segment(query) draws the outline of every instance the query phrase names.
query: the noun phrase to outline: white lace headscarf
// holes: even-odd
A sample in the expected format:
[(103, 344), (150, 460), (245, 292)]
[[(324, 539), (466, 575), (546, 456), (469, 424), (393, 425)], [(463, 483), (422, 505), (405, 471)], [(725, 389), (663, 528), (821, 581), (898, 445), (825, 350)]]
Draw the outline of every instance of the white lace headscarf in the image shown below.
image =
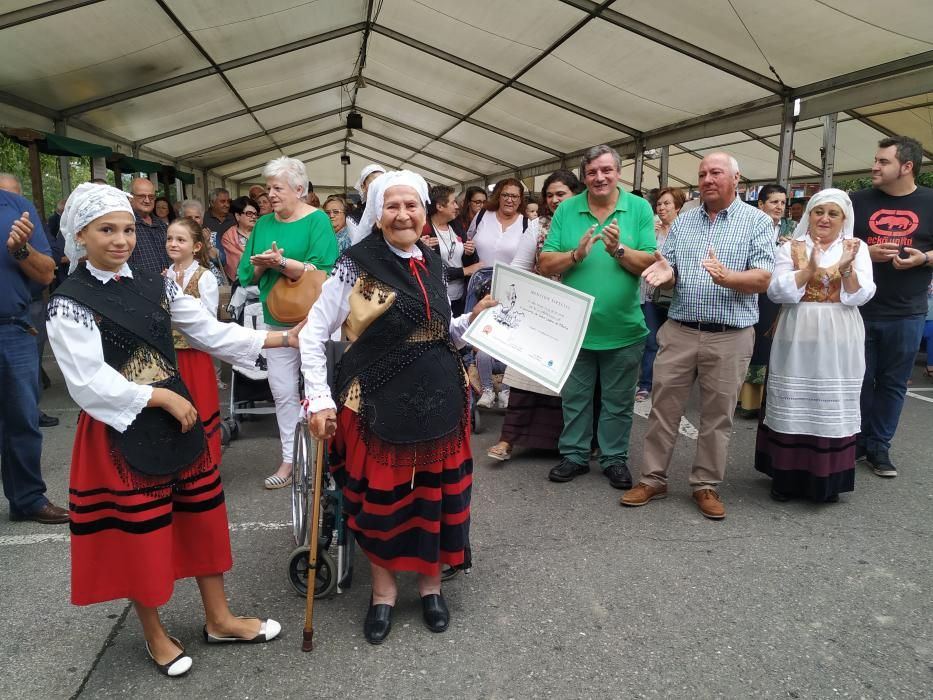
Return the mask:
[(843, 210), (844, 218), (841, 238), (846, 239), (854, 237), (854, 212), (852, 203), (847, 193), (839, 189), (833, 188), (827, 188), (817, 193), (810, 198), (793, 235), (794, 240), (804, 240), (809, 233), (809, 216), (812, 209), (819, 205), (831, 203), (837, 205)]
[(127, 194), (112, 186), (90, 183), (80, 184), (69, 196), (61, 216), (60, 228), (65, 242), (64, 251), (70, 262), (69, 274), (74, 271), (80, 258), (87, 254), (85, 247), (76, 240), (76, 234), (97, 218), (112, 212), (119, 211), (134, 213)]
[(354, 244), (367, 237), (371, 233), (375, 223), (381, 219), (384, 202), (385, 191), (390, 187), (397, 186), (408, 186), (416, 191), (425, 208), (429, 201), (429, 193), (427, 183), (421, 175), (408, 170), (400, 171), (389, 171), (376, 178), (369, 186), (366, 207), (354, 235), (351, 240)]
[(369, 164), (363, 168), (357, 182), (354, 187), (361, 197), (361, 201), (365, 202), (367, 199), (367, 195), (363, 191), (363, 185), (367, 177), (374, 173), (385, 173), (387, 169), (382, 166), (377, 164)]

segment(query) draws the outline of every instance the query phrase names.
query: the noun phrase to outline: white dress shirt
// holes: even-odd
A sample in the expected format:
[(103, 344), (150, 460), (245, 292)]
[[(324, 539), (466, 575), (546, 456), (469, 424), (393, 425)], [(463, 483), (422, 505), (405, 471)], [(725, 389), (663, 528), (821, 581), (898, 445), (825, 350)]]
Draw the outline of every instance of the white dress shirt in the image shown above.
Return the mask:
[[(215, 276), (211, 273), (210, 269), (204, 268), (204, 274), (201, 275), (198, 282), (198, 287), (201, 303), (210, 314), (216, 317), (219, 304), (219, 287)], [(197, 260), (193, 260), (191, 264), (183, 271), (183, 281), (177, 285), (182, 289), (180, 290), (185, 290), (190, 282), (193, 276), (201, 266)], [(174, 264), (169, 270), (172, 278), (177, 282), (177, 275)]]
[[(305, 395), (309, 403), (309, 410), (312, 414), (322, 410), (336, 408), (327, 379), (325, 344), (342, 325), (350, 313), (349, 299), (356, 279), (351, 277), (346, 267), (339, 271), (336, 267), (334, 274), (323, 283), (321, 294), (310, 310), (308, 322), (299, 335), (302, 364), (302, 372), (305, 379)], [(468, 313), (451, 319), (449, 333), (452, 341), (458, 348), (464, 345), (462, 338), (468, 327), (470, 319)], [(387, 244), (392, 252), (402, 258), (422, 258), (422, 253), (417, 247), (409, 251), (404, 251)]]
[[(88, 325), (73, 312), (79, 305), (64, 297), (55, 297), (52, 302), (58, 310), (47, 322), (48, 338), (73, 400), (92, 417), (122, 433), (151, 399), (153, 386), (132, 383), (105, 362), (100, 329), (92, 317)], [(192, 347), (206, 352), (232, 364), (254, 364), (266, 337), (266, 331), (258, 331), (220, 322), (206, 310), (200, 301), (182, 293), (174, 281), (166, 279), (172, 325), (185, 335)], [(118, 273), (100, 270), (87, 263), (87, 270), (105, 285), (117, 276), (133, 278), (132, 269), (125, 263)]]

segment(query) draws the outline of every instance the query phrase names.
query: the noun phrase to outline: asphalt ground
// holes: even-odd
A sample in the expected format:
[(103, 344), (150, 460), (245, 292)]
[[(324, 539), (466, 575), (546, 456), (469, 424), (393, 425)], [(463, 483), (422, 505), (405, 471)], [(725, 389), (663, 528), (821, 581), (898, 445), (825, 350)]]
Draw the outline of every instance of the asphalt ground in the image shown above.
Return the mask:
[[(772, 502), (767, 480), (752, 469), (756, 422), (737, 419), (722, 495), (729, 515), (720, 523), (703, 519), (692, 502), (686, 476), (696, 442), (682, 435), (673, 458), (669, 498), (633, 510), (618, 506), (619, 495), (596, 469), (566, 485), (547, 481), (553, 455), (519, 451), (507, 464), (493, 462), (484, 455), (497, 438), (501, 415), (484, 413), (485, 430), (472, 439), (476, 457), (472, 531), (474, 569), (444, 585), (453, 618), (446, 634), (433, 635), (423, 626), (413, 577), (403, 577), (391, 637), (379, 648), (365, 643), (361, 627), (369, 596), (369, 578), (363, 554), (358, 551), (352, 589), (316, 603), (314, 652), (300, 652), (304, 605), (285, 577), (292, 546), (289, 490), (264, 491), (261, 481), (277, 464), (277, 435), (271, 416), (247, 423), (226, 452), (223, 467), (235, 564), (227, 579), (228, 596), (236, 613), (273, 617), (283, 624), (282, 638), (266, 645), (207, 646), (201, 639), (203, 617), (194, 581), (181, 581), (162, 613), (168, 630), (186, 644), (195, 664), (187, 677), (171, 680), (158, 674), (146, 656), (138, 623), (125, 600), (78, 609), (69, 604), (69, 552), (66, 527), (9, 522), (0, 512), (0, 698), (293, 698), (592, 698), (933, 698), (933, 467), (929, 440), (933, 423), (933, 384), (917, 368), (892, 455), (900, 468), (898, 479), (882, 480), (860, 465), (855, 490), (835, 505)], [(45, 364), (54, 381), (42, 404), (62, 425), (44, 431), (43, 471), (54, 502), (67, 503), (67, 472), (76, 413), (51, 359)], [(646, 419), (635, 417), (631, 463), (640, 464)], [(695, 396), (686, 418), (697, 423)]]

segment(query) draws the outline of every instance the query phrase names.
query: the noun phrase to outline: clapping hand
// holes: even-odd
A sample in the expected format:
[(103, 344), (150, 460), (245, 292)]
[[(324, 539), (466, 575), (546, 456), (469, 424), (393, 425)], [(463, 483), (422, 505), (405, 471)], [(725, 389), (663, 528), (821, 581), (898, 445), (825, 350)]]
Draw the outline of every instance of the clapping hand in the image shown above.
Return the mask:
[(602, 234), (595, 234), (596, 227), (598, 226), (594, 224), (581, 238), (575, 251), (575, 257), (578, 263), (588, 256), (595, 242), (603, 238)]
[(614, 256), (618, 250), (620, 243), (620, 231), (616, 218), (611, 223), (602, 230), (600, 235), (604, 243), (606, 252)]
[(7, 249), (11, 252), (22, 249), (31, 238), (34, 229), (34, 225), (30, 220), (28, 212), (23, 212), (21, 216), (13, 224), (10, 230), (7, 242)]
[(838, 268), (842, 271), (849, 269), (853, 263), (860, 246), (861, 240), (852, 238), (854, 239), (846, 239), (842, 241), (843, 251), (838, 264)]
[(721, 286), (726, 286), (725, 283), (731, 271), (717, 258), (714, 250), (711, 246), (708, 251), (708, 256), (701, 263), (704, 269), (708, 272), (715, 283)]
[(654, 253), (655, 262), (650, 265), (643, 271), (641, 276), (645, 279), (646, 283), (652, 287), (663, 287), (670, 283), (674, 280), (674, 272), (672, 267), (668, 261), (658, 252)]
[(882, 243), (869, 246), (869, 253), (872, 261), (878, 263), (884, 263), (889, 262), (897, 258), (899, 251), (899, 246), (894, 243)]
[(473, 240), (468, 240), (464, 242), (464, 255), (472, 255), (475, 251), (475, 244)]
[(438, 241), (437, 237), (433, 236), (422, 236), (421, 239), (422, 243), (431, 248), (435, 248), (438, 247)]
[(255, 268), (264, 269), (277, 267), (282, 261), (284, 253), (284, 249), (279, 249), (273, 240), (271, 248), (260, 254), (254, 255), (250, 257), (250, 264)]

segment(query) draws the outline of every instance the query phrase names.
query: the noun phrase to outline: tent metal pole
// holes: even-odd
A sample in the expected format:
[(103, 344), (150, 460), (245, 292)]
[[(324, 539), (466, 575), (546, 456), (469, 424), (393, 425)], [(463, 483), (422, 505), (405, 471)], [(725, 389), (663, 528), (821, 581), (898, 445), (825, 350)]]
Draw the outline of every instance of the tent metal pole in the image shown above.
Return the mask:
[[(60, 156), (58, 160), (63, 197), (66, 198), (71, 191), (70, 168), (70, 158), (67, 156)], [(63, 136), (67, 136), (67, 123), (63, 120), (56, 120), (54, 124), (55, 128), (55, 134)]]
[(644, 165), (644, 149), (643, 142), (639, 141), (636, 146), (635, 157), (633, 183), (633, 190), (642, 190), (642, 185)]
[(40, 218), (41, 222), (45, 222), (46, 218), (45, 206), (42, 180), (40, 156), (36, 140), (30, 140), (28, 147), (33, 202)]
[(821, 188), (824, 189), (831, 187), (833, 181), (837, 128), (838, 113), (833, 113), (822, 117), (823, 129), (823, 144), (821, 148), (822, 169)]
[(787, 187), (790, 174), (791, 163), (793, 155), (793, 141), (796, 118), (794, 115), (794, 103), (790, 98), (786, 98), (783, 105), (782, 128), (780, 136), (779, 155), (777, 174), (776, 180), (779, 185)]
[(668, 187), (669, 171), (669, 146), (663, 146), (661, 150), (659, 178), (659, 186), (661, 189)]

